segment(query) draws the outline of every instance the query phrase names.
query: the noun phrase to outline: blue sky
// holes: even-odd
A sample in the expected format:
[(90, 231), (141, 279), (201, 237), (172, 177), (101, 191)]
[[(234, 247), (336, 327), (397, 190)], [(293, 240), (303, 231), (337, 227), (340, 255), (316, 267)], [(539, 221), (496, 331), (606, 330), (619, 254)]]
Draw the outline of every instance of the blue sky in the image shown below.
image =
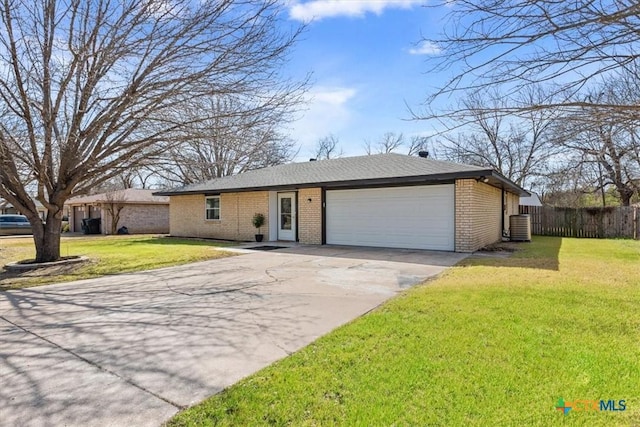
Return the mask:
[(414, 135), (427, 135), (433, 132), (432, 124), (407, 120), (410, 115), (406, 105), (417, 107), (425, 98), (430, 88), (438, 84), (443, 76), (427, 75), (425, 61), (436, 47), (420, 45), (421, 35), (433, 35), (442, 31), (442, 18), (447, 10), (423, 7), (425, 1), (405, 0), (304, 0), (288, 2), (288, 18), (292, 23), (308, 21), (308, 27), (292, 53), (288, 72), (299, 77), (311, 71), (313, 84), (309, 96), (309, 103), (301, 118), (291, 126), (291, 137), (300, 144), (299, 161), (311, 156), (317, 139), (330, 134), (337, 136), (346, 155), (364, 154), (364, 140), (373, 142), (386, 132), (403, 132), (406, 137)]

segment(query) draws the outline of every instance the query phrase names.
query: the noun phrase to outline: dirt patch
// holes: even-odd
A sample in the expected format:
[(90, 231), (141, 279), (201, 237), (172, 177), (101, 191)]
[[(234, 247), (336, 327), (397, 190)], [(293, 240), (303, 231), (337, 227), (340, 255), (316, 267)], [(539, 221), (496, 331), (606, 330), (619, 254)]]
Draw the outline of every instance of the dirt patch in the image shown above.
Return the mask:
[(511, 253), (519, 251), (524, 249), (523, 244), (524, 242), (513, 242), (510, 241), (506, 242), (498, 242), (487, 246), (479, 250), (478, 252), (507, 252)]
[(500, 242), (489, 245), (473, 253), (469, 259), (474, 260), (472, 259), (501, 258), (508, 258), (514, 253), (523, 249), (524, 249), (524, 242), (513, 242), (510, 241), (506, 242)]
[[(60, 276), (72, 276), (76, 273), (78, 269), (86, 267), (88, 263), (93, 262), (89, 260), (85, 262), (72, 264), (63, 264), (46, 267), (41, 267), (36, 269), (11, 271), (4, 269), (0, 272), (0, 291), (22, 288), (26, 286), (36, 286), (45, 283), (51, 283), (53, 277)], [(38, 280), (40, 278), (43, 280)]]

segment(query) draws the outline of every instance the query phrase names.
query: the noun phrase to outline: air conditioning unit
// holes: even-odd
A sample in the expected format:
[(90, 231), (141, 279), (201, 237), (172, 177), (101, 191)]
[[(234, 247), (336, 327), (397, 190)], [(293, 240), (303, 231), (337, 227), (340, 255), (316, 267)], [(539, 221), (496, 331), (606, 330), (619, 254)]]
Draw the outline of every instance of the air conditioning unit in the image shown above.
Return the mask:
[(510, 221), (510, 241), (531, 241), (531, 228), (530, 215), (524, 214), (517, 215), (512, 215), (509, 217)]

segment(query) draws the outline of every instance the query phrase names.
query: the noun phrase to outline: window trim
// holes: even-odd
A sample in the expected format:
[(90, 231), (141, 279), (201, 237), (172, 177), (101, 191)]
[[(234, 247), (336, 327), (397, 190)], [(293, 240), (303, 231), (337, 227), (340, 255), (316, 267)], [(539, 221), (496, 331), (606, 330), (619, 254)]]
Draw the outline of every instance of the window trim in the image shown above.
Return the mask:
[[(220, 221), (221, 219), (221, 199), (220, 195), (215, 195), (217, 196), (205, 196), (205, 204), (204, 217), (205, 221)], [(207, 205), (207, 201), (211, 199), (218, 199), (218, 206), (217, 210), (218, 212), (218, 218), (208, 218), (207, 215), (208, 211), (210, 210), (215, 212), (216, 208), (208, 208)]]

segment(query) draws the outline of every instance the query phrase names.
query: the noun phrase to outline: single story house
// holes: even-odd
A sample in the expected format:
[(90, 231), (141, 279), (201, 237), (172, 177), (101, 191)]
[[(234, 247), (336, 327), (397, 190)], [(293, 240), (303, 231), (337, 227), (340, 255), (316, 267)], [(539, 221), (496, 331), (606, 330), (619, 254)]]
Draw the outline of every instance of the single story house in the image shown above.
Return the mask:
[[(23, 214), (19, 210), (6, 200), (0, 198), (0, 214)], [(38, 200), (34, 200), (35, 205), (41, 219), (46, 220), (47, 210)]]
[(529, 194), (513, 182), (491, 169), (399, 154), (381, 154), (278, 165), (156, 193), (170, 198), (170, 232), (171, 236), (215, 238), (244, 241), (253, 240), (256, 232), (251, 223), (254, 213), (264, 213), (266, 222), (262, 230), (266, 241), (294, 241), (306, 244), (325, 244), (425, 249), (449, 251), (471, 252), (500, 240), (508, 231), (510, 215), (518, 214), (519, 197)]
[(112, 225), (114, 217), (119, 217), (115, 229), (125, 225), (130, 233), (140, 234), (144, 233), (165, 234), (169, 232), (169, 197), (153, 195), (154, 190), (140, 189), (126, 189), (86, 196), (70, 198), (65, 205), (65, 211), (68, 207), (70, 232), (82, 232), (82, 220), (86, 218), (101, 218), (101, 234), (112, 234)]

